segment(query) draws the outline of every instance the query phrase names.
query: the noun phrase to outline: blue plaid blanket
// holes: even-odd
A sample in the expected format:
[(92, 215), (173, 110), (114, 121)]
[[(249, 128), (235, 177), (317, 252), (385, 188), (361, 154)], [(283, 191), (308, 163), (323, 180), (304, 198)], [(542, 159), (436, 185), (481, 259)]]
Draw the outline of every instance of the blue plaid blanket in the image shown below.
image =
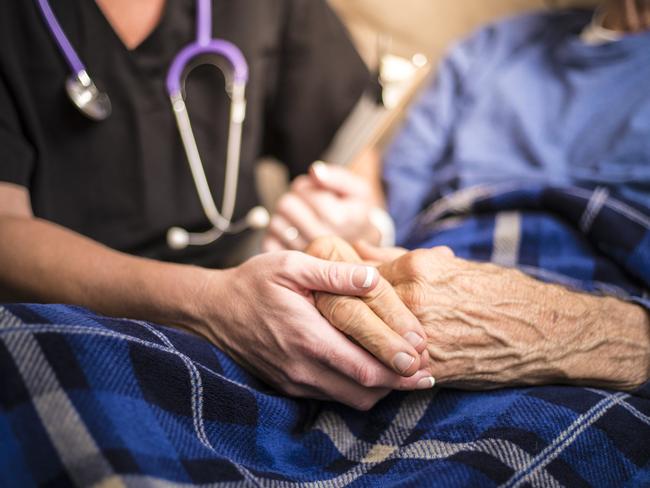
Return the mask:
[[(279, 396), (205, 341), (173, 329), (142, 322), (101, 317), (83, 309), (59, 305), (7, 305), (0, 310), (0, 486), (188, 486), (416, 486), (650, 486), (650, 384), (628, 393), (591, 388), (552, 386), (473, 392), (441, 389), (425, 392), (391, 394), (369, 412), (360, 412), (335, 404), (291, 399)], [(422, 214), (412, 246), (450, 244), (459, 255), (520, 267), (542, 278), (647, 304), (650, 267), (649, 214), (615, 199), (602, 190), (482, 187), (451, 196)]]

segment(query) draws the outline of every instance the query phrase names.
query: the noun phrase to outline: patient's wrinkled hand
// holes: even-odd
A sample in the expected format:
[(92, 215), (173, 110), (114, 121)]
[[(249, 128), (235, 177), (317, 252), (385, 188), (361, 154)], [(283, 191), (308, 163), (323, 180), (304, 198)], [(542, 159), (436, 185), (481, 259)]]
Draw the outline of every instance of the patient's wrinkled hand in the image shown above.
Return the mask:
[[(425, 388), (433, 386), (433, 382), (428, 371), (428, 354), (426, 350), (426, 336), (420, 323), (399, 298), (390, 284), (382, 278), (376, 288), (362, 299), (319, 292), (315, 294), (317, 308), (329, 322), (354, 340), (395, 371), (404, 376), (410, 376), (417, 374), (422, 377), (418, 387)], [(317, 257), (324, 259), (357, 263), (362, 261), (354, 250), (342, 239), (331, 237), (318, 239), (309, 246), (307, 252)]]
[[(363, 246), (356, 248), (365, 259), (386, 262), (379, 268), (382, 276), (394, 286), (398, 295), (421, 322), (427, 334), (431, 368), (437, 384), (472, 389), (481, 389), (520, 384), (567, 383), (630, 389), (647, 380), (650, 330), (647, 318), (641, 308), (618, 300), (579, 293), (532, 279), (516, 270), (458, 259), (448, 247), (414, 251), (406, 254), (402, 251), (373, 249)], [(629, 325), (611, 328), (616, 323)]]

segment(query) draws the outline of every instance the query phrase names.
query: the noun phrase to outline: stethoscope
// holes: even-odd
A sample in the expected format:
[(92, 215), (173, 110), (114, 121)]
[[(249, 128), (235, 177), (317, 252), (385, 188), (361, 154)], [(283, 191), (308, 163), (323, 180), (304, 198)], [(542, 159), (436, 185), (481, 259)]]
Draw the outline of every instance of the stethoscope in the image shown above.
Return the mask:
[[(204, 213), (213, 227), (206, 232), (192, 233), (178, 226), (168, 229), (167, 242), (172, 249), (180, 250), (192, 245), (207, 245), (217, 240), (224, 234), (235, 234), (250, 228), (259, 229), (267, 227), (270, 219), (268, 211), (262, 207), (255, 207), (249, 211), (246, 217), (236, 222), (232, 222), (237, 193), (241, 148), (242, 131), (246, 110), (245, 92), (248, 79), (248, 65), (241, 51), (233, 43), (212, 37), (212, 9), (211, 0), (197, 0), (197, 33), (196, 40), (183, 48), (173, 60), (166, 79), (166, 86), (193, 179)], [(208, 62), (221, 71), (225, 80), (226, 92), (231, 100), (229, 121), (224, 190), (221, 212), (217, 207), (210, 189), (196, 142), (185, 101), (184, 81), (192, 70), (204, 63), (195, 62), (197, 57), (206, 54), (216, 55), (227, 62), (225, 66), (216, 59)], [(112, 107), (108, 95), (99, 90), (88, 73), (86, 67), (69, 41), (51, 8), (47, 0), (37, 0), (43, 17), (72, 73), (65, 85), (69, 98), (82, 114), (95, 121), (103, 121), (111, 115)]]

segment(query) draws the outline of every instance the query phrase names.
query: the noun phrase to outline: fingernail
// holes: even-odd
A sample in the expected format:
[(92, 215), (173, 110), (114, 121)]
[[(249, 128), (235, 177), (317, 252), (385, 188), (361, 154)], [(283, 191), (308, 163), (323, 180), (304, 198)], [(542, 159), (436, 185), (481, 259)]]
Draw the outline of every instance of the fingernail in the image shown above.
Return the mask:
[(416, 333), (411, 331), (412, 332), (408, 332), (403, 336), (406, 341), (410, 343), (413, 347), (417, 347), (418, 346), (422, 343), (423, 339), (420, 335)]
[(435, 378), (431, 376), (430, 377), (426, 377), (419, 380), (416, 385), (416, 388), (421, 390), (434, 388), (435, 384)]
[(366, 289), (370, 288), (373, 284), (375, 280), (377, 274), (377, 270), (373, 267), (369, 266), (359, 267), (354, 271), (353, 276), (353, 285), (357, 288)]
[(411, 366), (414, 363), (415, 359), (414, 357), (404, 352), (400, 352), (395, 355), (393, 362), (395, 369), (402, 373), (406, 372)]
[(318, 161), (312, 164), (312, 169), (316, 177), (321, 180), (326, 178), (327, 176), (327, 164), (322, 161)]

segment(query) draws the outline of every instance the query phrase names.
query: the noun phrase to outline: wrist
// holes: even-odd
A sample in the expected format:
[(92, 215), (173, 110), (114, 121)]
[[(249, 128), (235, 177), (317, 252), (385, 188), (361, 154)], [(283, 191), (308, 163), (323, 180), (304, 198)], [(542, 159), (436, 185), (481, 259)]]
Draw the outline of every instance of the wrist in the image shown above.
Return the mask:
[(613, 298), (608, 298), (601, 301), (603, 310), (602, 315), (604, 328), (609, 331), (609, 354), (612, 359), (609, 370), (620, 389), (629, 390), (639, 387), (650, 379), (650, 316), (646, 310), (638, 305)]
[(206, 339), (216, 345), (223, 348), (224, 344), (223, 332), (230, 320), (232, 307), (227, 292), (228, 287), (233, 287), (235, 269), (221, 270), (216, 270), (201, 268), (194, 268), (184, 289), (182, 302), (178, 308), (183, 318), (183, 322), (178, 325), (183, 328)]
[(597, 297), (589, 296), (587, 300), (589, 309), (584, 315), (582, 333), (576, 339), (575, 353), (565, 358), (566, 368), (573, 383), (586, 384), (623, 390), (630, 390), (640, 386), (648, 380), (650, 373), (650, 321), (647, 312), (639, 306), (611, 297)]
[(134, 289), (131, 299), (134, 312), (126, 315), (132, 318), (139, 318), (166, 325), (175, 326), (202, 335), (203, 323), (205, 319), (205, 302), (215, 276), (222, 272), (194, 266), (164, 263), (154, 261), (144, 260), (135, 265), (131, 264), (130, 268), (134, 281)]

